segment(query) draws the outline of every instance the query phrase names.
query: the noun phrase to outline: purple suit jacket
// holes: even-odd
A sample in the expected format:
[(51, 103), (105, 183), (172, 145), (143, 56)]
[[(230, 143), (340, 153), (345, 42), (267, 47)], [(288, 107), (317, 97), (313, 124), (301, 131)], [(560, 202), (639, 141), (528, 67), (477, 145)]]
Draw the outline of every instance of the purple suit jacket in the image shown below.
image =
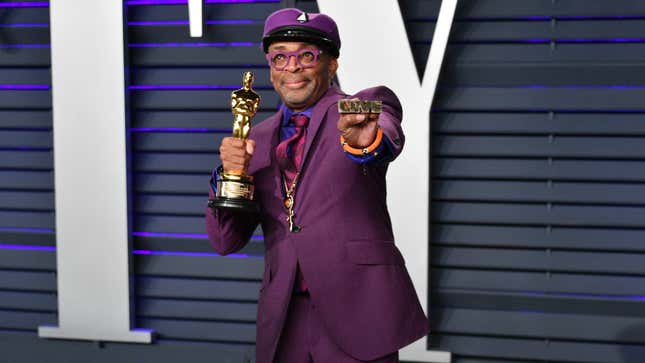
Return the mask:
[[(250, 134), (257, 146), (248, 171), (255, 179), (255, 199), (260, 203), (261, 213), (255, 216), (219, 210), (215, 213), (206, 208), (206, 223), (209, 240), (216, 251), (223, 255), (238, 251), (247, 243), (258, 223), (262, 226), (265, 239), (265, 270), (260, 291), (257, 320), (256, 359), (257, 363), (272, 363), (293, 287), (298, 261), (310, 292), (311, 300), (330, 335), (342, 350), (360, 360), (371, 360), (394, 351), (426, 335), (429, 327), (401, 255), (395, 244), (386, 203), (386, 165), (369, 165), (365, 176), (362, 166), (345, 157), (339, 140), (337, 100), (350, 97), (332, 86), (314, 107), (307, 132), (302, 169), (295, 197), (295, 222), (303, 229), (298, 233), (289, 233), (281, 188), (281, 176), (274, 154), (279, 138), (281, 111), (253, 127)], [(352, 97), (383, 100), (383, 110), (378, 123), (392, 143), (394, 156), (400, 153), (404, 139), (400, 124), (402, 115), (400, 103), (392, 91), (385, 87), (375, 87), (360, 92)]]

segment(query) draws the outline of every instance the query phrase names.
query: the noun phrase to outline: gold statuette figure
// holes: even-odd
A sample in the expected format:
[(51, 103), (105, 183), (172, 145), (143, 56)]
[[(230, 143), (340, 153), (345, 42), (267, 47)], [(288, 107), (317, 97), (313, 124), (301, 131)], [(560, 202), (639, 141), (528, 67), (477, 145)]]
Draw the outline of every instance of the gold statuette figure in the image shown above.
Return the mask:
[[(224, 171), (220, 170), (219, 177), (217, 181), (217, 189), (215, 199), (209, 200), (209, 206), (213, 208), (232, 209), (240, 211), (255, 213), (259, 211), (257, 204), (253, 199), (254, 186), (253, 181), (253, 177), (245, 174), (243, 170)], [(243, 77), (243, 88), (236, 90), (231, 93), (231, 106), (234, 117), (233, 126), (233, 136), (243, 140), (247, 140), (250, 132), (250, 122), (257, 112), (260, 101), (260, 97), (252, 88), (254, 77), (251, 72), (244, 72)]]

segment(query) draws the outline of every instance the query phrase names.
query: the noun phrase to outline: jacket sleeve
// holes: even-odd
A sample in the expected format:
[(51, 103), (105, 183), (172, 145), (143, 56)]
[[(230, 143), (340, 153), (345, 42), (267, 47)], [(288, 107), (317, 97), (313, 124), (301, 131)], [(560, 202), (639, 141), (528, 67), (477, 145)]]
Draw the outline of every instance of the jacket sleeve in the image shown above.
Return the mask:
[[(227, 255), (238, 251), (244, 247), (249, 241), (259, 222), (259, 216), (256, 214), (237, 212), (219, 209), (214, 211), (210, 207), (206, 207), (205, 216), (206, 229), (209, 242), (216, 252), (221, 255)], [(209, 186), (209, 199), (214, 198), (215, 194)]]
[(393, 161), (402, 151), (405, 139), (401, 126), (402, 118), (402, 107), (397, 97), (392, 90), (384, 86), (379, 86), (363, 90), (352, 97), (367, 100), (381, 100), (383, 104), (382, 112), (379, 116), (378, 124), (382, 128), (384, 136), (384, 142), (389, 153), (387, 161)]

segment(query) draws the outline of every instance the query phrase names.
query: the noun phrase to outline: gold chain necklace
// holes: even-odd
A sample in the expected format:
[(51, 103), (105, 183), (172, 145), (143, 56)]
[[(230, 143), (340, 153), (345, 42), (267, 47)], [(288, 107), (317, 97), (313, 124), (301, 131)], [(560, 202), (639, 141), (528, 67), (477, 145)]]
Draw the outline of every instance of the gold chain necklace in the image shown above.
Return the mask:
[(286, 178), (283, 173), (282, 178), (286, 197), (283, 202), (285, 207), (287, 210), (287, 219), (286, 219), (289, 224), (289, 228), (290, 232), (296, 233), (300, 231), (301, 227), (295, 224), (293, 220), (295, 215), (294, 211), (295, 199), (295, 190), (300, 172), (298, 171), (295, 176), (291, 185), (291, 187), (288, 186)]

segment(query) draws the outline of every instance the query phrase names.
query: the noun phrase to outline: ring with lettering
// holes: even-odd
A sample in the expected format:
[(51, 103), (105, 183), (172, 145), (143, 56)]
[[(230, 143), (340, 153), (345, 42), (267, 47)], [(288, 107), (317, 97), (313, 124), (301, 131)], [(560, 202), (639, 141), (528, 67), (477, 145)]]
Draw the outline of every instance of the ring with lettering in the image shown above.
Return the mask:
[(338, 100), (338, 111), (340, 114), (355, 113), (369, 113), (378, 114), (382, 112), (382, 101), (370, 100), (347, 99), (343, 100)]

